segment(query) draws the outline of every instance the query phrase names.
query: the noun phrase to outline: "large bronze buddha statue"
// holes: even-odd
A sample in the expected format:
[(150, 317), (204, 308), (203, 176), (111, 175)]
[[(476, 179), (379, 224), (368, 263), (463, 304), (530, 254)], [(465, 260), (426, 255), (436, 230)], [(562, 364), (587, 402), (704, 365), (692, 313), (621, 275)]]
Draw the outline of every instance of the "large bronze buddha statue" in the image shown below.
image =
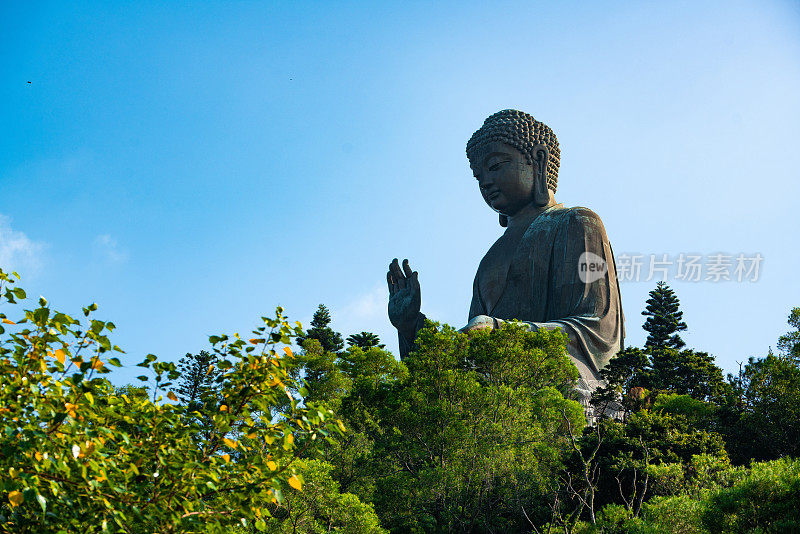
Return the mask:
[[(489, 117), (467, 142), (467, 157), (485, 202), (499, 214), (500, 224), (507, 229), (484, 256), (476, 273), (468, 324), (461, 330), (493, 329), (510, 320), (525, 322), (532, 329), (560, 329), (568, 335), (567, 349), (581, 376), (580, 389), (587, 393), (596, 387), (600, 378), (599, 371), (623, 346), (624, 324), (613, 253), (600, 217), (586, 207), (566, 208), (555, 202), (560, 156), (560, 149), (555, 135), (549, 127), (519, 110), (503, 110)], [(407, 355), (426, 317), (420, 312), (420, 287), (417, 274), (404, 259), (402, 267), (395, 258), (390, 265), (387, 277), (389, 289), (389, 317), (399, 334), (401, 358)]]

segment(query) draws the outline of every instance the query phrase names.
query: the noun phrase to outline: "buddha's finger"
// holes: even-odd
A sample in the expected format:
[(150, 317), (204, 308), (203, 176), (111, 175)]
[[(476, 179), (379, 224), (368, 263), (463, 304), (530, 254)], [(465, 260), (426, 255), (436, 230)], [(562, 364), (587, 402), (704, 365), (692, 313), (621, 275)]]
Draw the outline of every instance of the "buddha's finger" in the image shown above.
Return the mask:
[(408, 259), (404, 259), (403, 263), (402, 265), (405, 276), (409, 279), (411, 278), (413, 272), (409, 265), (409, 263)]
[(402, 276), (397, 257), (389, 264), (389, 271), (392, 275), (395, 280)]
[(404, 275), (400, 267), (397, 259), (394, 259), (390, 266), (390, 270), (393, 279), (398, 288), (402, 289), (406, 287), (406, 280)]
[(418, 293), (420, 290), (420, 285), (418, 279), (418, 272), (414, 271), (410, 279), (412, 285)]
[(394, 294), (396, 291), (395, 289), (393, 280), (390, 272), (387, 272), (387, 283), (389, 291), (390, 296)]

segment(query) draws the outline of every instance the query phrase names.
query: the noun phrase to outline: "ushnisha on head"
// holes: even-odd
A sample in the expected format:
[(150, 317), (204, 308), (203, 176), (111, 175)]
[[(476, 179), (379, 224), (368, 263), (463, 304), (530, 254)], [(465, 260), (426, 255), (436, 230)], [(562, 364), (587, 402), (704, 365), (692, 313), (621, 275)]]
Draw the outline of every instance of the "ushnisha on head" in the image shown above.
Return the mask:
[(557, 187), (557, 181), (560, 159), (560, 151), (557, 139), (552, 130), (545, 124), (536, 120), (530, 115), (521, 111), (508, 109), (500, 111), (487, 118), (481, 127), (472, 136), (466, 145), (466, 155), (473, 162), (476, 154), (481, 147), (493, 141), (498, 141), (514, 147), (524, 155), (528, 164), (545, 161), (547, 188), (555, 192)]

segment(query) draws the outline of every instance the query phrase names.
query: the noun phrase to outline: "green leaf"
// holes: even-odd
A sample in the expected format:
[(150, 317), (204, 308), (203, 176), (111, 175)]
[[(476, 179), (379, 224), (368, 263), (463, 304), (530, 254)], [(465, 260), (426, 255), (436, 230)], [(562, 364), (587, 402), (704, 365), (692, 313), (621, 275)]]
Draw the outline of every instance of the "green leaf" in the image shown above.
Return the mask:
[(150, 378), (144, 375), (139, 375), (141, 376), (137, 376), (136, 378), (142, 381), (146, 381)]
[(266, 529), (266, 524), (264, 520), (262, 519), (258, 519), (255, 523), (255, 528), (260, 531), (265, 531)]
[(39, 503), (41, 507), (43, 512), (45, 512), (46, 511), (47, 501), (45, 497), (40, 494), (38, 494), (36, 498)]

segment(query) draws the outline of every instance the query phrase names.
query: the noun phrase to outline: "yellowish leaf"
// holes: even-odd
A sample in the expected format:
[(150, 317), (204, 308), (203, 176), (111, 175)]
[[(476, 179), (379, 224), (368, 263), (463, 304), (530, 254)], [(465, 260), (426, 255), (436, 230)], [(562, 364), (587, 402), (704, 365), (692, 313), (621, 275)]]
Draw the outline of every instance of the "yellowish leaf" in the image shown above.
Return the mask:
[(273, 471), (277, 470), (277, 464), (273, 461), (268, 461), (267, 464), (268, 468)]
[(16, 323), (8, 319), (4, 318), (2, 319), (2, 323), (6, 324), (15, 325)]
[(63, 364), (65, 361), (66, 354), (64, 350), (60, 349), (59, 349), (55, 351), (54, 356), (59, 362)]
[(102, 361), (101, 361), (97, 358), (93, 358), (91, 368), (97, 370), (101, 369), (104, 365)]
[(8, 495), (8, 499), (12, 506), (12, 507), (20, 505), (24, 499), (23, 495), (20, 491), (11, 491)]
[(223, 404), (223, 405), (220, 406), (219, 411), (222, 412), (228, 411), (228, 406)]
[(337, 420), (337, 424), (341, 431), (344, 432), (346, 431), (346, 427), (345, 426), (341, 420)]
[(288, 480), (289, 485), (295, 489), (299, 491), (302, 491), (302, 484), (297, 476), (298, 475), (292, 475)]
[(294, 357), (294, 356), (290, 348), (288, 347), (284, 347), (284, 349), (283, 349), (287, 356), (291, 358)]
[(225, 461), (226, 463), (230, 462), (230, 455), (228, 454), (223, 454), (222, 457)]
[(229, 438), (223, 438), (223, 441), (228, 447), (235, 448), (239, 445), (238, 444), (236, 441), (228, 439)]
[(173, 401), (178, 401), (178, 397), (176, 396), (174, 392), (170, 391), (167, 395), (168, 398)]
[(37, 461), (41, 461), (42, 459), (43, 458), (41, 453), (37, 451), (34, 456)]

